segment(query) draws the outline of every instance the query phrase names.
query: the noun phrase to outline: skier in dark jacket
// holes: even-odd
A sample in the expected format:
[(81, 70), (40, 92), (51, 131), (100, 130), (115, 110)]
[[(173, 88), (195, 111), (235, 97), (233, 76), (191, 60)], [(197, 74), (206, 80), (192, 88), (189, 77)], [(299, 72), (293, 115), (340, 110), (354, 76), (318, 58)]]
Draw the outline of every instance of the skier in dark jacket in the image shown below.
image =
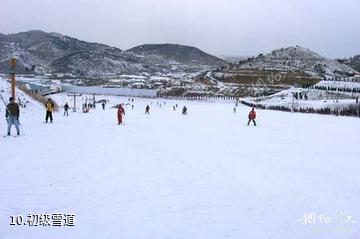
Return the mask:
[(182, 110), (182, 115), (187, 115), (187, 108), (185, 105)]
[(256, 117), (256, 113), (254, 108), (251, 108), (253, 109), (249, 112), (248, 119), (249, 117), (248, 125), (250, 125), (251, 120), (254, 124), (254, 126), (256, 126), (256, 122), (255, 121)]
[(5, 116), (7, 120), (8, 126), (7, 135), (10, 136), (11, 130), (12, 125), (14, 125), (17, 131), (17, 135), (20, 135), (19, 123), (19, 119), (20, 113), (19, 107), (17, 103), (15, 103), (15, 101), (13, 97), (10, 97), (9, 99), (10, 103), (6, 106), (6, 112)]
[(69, 106), (67, 102), (64, 106), (64, 116), (69, 116), (68, 111), (70, 107)]
[(150, 112), (149, 113), (150, 110), (150, 106), (148, 104), (145, 109), (145, 114), (149, 114)]

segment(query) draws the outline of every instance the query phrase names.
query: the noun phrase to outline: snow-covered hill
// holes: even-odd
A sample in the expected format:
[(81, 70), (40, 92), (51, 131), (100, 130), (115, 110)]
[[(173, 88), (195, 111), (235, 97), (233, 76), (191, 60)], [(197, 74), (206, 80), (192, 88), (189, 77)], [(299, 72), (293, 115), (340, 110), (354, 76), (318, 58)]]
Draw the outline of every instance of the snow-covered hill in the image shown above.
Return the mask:
[(338, 59), (338, 63), (339, 62), (343, 64), (345, 64), (351, 67), (359, 72), (360, 72), (360, 55), (356, 55), (356, 56), (346, 59)]
[[(20, 90), (16, 89), (16, 100), (23, 109), (25, 113), (29, 113), (33, 114), (34, 110), (38, 110), (43, 108), (43, 107), (40, 103), (35, 101), (29, 96)], [(0, 116), (4, 116), (6, 111), (5, 107), (6, 106), (4, 105), (9, 103), (9, 99), (11, 95), (11, 89), (10, 84), (7, 79), (0, 77), (0, 93), (4, 101), (0, 100)], [(32, 110), (27, 110), (27, 109), (31, 109)]]
[(129, 49), (128, 52), (132, 52), (141, 56), (145, 57), (147, 62), (154, 62), (159, 61), (163, 63), (171, 61), (184, 64), (210, 65), (217, 66), (225, 64), (223, 60), (214, 56), (208, 54), (195, 47), (186, 46), (175, 44), (145, 44)]
[(53, 73), (63, 73), (85, 78), (90, 77), (97, 77), (116, 76), (123, 74), (129, 74), (145, 72), (148, 70), (142, 64), (135, 61), (131, 61), (131, 58), (125, 58), (123, 53), (117, 54), (104, 51), (105, 52), (93, 51), (80, 51), (70, 54), (66, 55), (53, 61), (49, 64), (47, 68)]
[(334, 60), (325, 58), (314, 52), (302, 47), (296, 46), (275, 50), (268, 54), (250, 58), (233, 63), (229, 63), (216, 69), (198, 75), (196, 80), (205, 84), (213, 85), (221, 85), (229, 90), (225, 91), (232, 95), (236, 95), (242, 97), (247, 96), (270, 95), (290, 88), (299, 86), (306, 87), (314, 85), (323, 79), (346, 79), (359, 73), (346, 65)]
[(329, 75), (350, 76), (357, 72), (350, 67), (344, 64), (342, 64), (334, 60), (323, 57), (316, 53), (308, 49), (298, 46), (295, 47), (291, 47), (275, 50), (268, 54), (264, 55), (262, 54), (255, 58), (251, 58), (247, 60), (241, 61), (238, 65), (234, 66), (239, 69), (264, 69), (268, 70), (289, 71), (296, 71), (300, 70), (313, 75)]
[(90, 43), (82, 41), (57, 33), (48, 33), (37, 30), (30, 31), (5, 35), (0, 38), (0, 52), (1, 57), (0, 72), (8, 72), (9, 64), (9, 58), (14, 57), (18, 58), (17, 69), (17, 73), (27, 73), (26, 69), (27, 67), (30, 73), (31, 66), (35, 66), (35, 71), (41, 73), (45, 73), (49, 70), (45, 67), (54, 60), (64, 56), (75, 52), (87, 50), (88, 51), (114, 51), (114, 49), (105, 45), (96, 43)]

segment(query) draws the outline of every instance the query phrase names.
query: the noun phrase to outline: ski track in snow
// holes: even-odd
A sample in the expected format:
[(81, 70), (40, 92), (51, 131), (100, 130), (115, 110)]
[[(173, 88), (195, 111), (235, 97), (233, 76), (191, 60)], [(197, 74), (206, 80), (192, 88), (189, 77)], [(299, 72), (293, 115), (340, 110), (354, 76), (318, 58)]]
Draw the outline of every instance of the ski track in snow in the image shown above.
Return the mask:
[[(359, 225), (342, 225), (335, 221), (336, 212), (342, 210), (360, 223), (360, 216), (359, 135), (357, 131), (360, 125), (359, 119), (353, 118), (288, 113), (257, 110), (259, 127), (246, 126), (249, 107), (239, 106), (235, 115), (232, 111), (233, 103), (219, 102), (179, 101), (135, 98), (135, 109), (131, 110), (131, 105), (126, 106), (125, 126), (116, 125), (116, 110), (109, 107), (120, 102), (128, 103), (128, 98), (97, 96), (97, 99), (106, 98), (110, 100), (104, 112), (99, 103), (96, 109), (87, 114), (70, 112), (70, 117), (62, 117), (62, 109), (54, 115), (54, 124), (44, 124), (45, 110), (35, 103), (22, 110), (21, 121), (26, 134), (21, 137), (0, 138), (1, 161), (0, 168), (0, 239), (35, 238), (147, 238), (152, 239), (189, 238), (355, 238), (360, 234)], [(28, 213), (75, 213), (76, 227), (46, 227), (10, 226), (10, 215), (23, 215), (26, 220)], [(307, 212), (326, 213), (334, 219), (334, 225), (303, 225), (298, 221)], [(73, 100), (64, 95), (54, 95), (54, 99), (62, 106), (66, 101), (71, 105)], [(181, 107), (186, 104), (189, 113), (186, 117), (181, 115)], [(143, 115), (147, 103), (151, 106), (150, 115)], [(1, 131), (5, 134), (5, 120), (0, 120)], [(167, 102), (165, 106), (157, 107), (156, 102)], [(326, 229), (321, 232), (313, 232), (318, 227)], [(177, 103), (179, 107), (174, 112), (172, 106)]]

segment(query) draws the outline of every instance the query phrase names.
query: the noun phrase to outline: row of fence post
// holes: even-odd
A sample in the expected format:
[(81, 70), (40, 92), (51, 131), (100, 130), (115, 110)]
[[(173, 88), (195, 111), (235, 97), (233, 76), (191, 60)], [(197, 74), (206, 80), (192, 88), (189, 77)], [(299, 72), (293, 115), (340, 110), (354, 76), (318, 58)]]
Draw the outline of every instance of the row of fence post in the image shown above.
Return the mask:
[(158, 94), (157, 97), (162, 98), (172, 99), (191, 100), (231, 100), (236, 101), (240, 99), (238, 97), (228, 96), (178, 96), (162, 94)]

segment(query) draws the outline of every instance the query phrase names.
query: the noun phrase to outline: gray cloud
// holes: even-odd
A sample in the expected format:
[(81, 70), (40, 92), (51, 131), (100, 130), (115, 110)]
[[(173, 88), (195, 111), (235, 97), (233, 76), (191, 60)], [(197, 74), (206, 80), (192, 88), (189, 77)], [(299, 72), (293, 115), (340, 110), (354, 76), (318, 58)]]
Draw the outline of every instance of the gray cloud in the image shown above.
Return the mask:
[(301, 45), (329, 57), (342, 57), (360, 54), (360, 15), (358, 11), (360, 7), (360, 1), (355, 0), (246, 0), (119, 0), (12, 0), (2, 0), (0, 11), (0, 33), (11, 33), (33, 29), (38, 29), (51, 32), (58, 32), (84, 40), (103, 43), (125, 49), (144, 43), (176, 43), (196, 46), (206, 51), (214, 54), (237, 55), (251, 55), (268, 52), (273, 49), (293, 45)]

